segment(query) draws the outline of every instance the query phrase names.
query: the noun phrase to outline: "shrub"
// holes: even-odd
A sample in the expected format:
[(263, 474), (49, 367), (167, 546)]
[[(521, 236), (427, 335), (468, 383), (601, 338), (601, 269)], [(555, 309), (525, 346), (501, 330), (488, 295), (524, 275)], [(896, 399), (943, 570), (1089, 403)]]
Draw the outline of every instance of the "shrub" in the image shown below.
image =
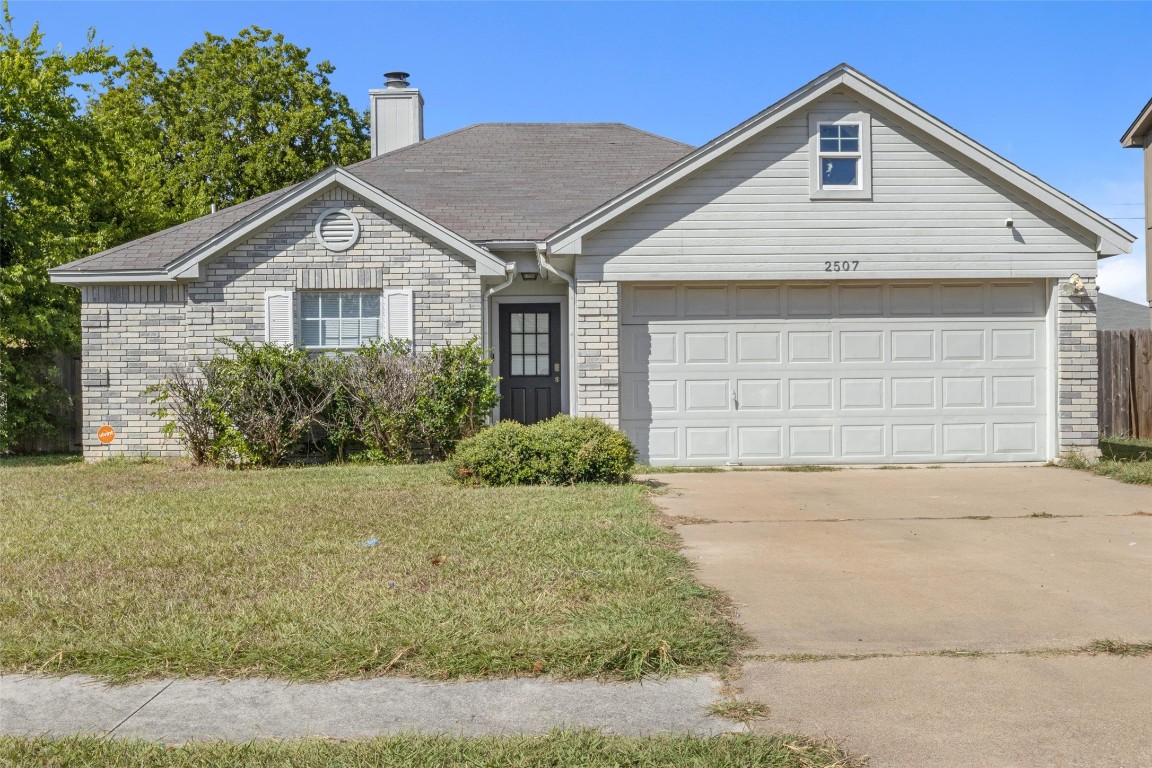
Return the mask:
[(367, 345), (350, 354), (330, 359), (326, 373), (334, 394), (325, 424), (331, 441), (338, 443), (337, 454), (341, 456), (349, 439), (364, 446), (372, 457), (390, 461), (412, 461), (418, 458), (443, 459), (452, 452), (461, 438), (475, 434), (499, 399), (496, 380), (489, 374), (490, 359), (486, 358), (476, 340), (461, 345), (438, 347), (423, 355), (412, 355), (404, 342), (384, 342)]
[(535, 484), (566, 485), (581, 482), (618, 482), (626, 480), (636, 457), (635, 449), (625, 435), (594, 418), (557, 417), (528, 427), (507, 420), (461, 442), (449, 465), (452, 474), (459, 482), (489, 485), (514, 485)]
[(287, 349), (278, 345), (220, 340), (233, 352), (232, 356), (218, 355), (199, 365), (199, 372), (176, 368), (171, 370), (161, 383), (147, 390), (154, 395), (157, 417), (174, 417), (165, 427), (166, 435), (179, 434), (196, 463), (208, 462), (234, 467), (249, 465), (275, 466), (281, 463), (295, 445), (301, 442), (331, 399), (331, 393), (322, 380), (322, 367), (302, 350)]
[(308, 438), (318, 434), (335, 457), (345, 459), (351, 449), (363, 449), (359, 457), (387, 461), (412, 461), (423, 458), (441, 459), (451, 453), (460, 439), (474, 434), (498, 401), (497, 382), (488, 372), (489, 363), (475, 339), (463, 345), (435, 348), (425, 355), (413, 355), (405, 342), (380, 342), (368, 344), (347, 355), (317, 356), (271, 344), (235, 343), (221, 340), (232, 352), (189, 367), (171, 368), (161, 383), (149, 388), (158, 417), (168, 419), (164, 433), (179, 436), (195, 462), (234, 466), (276, 466)]

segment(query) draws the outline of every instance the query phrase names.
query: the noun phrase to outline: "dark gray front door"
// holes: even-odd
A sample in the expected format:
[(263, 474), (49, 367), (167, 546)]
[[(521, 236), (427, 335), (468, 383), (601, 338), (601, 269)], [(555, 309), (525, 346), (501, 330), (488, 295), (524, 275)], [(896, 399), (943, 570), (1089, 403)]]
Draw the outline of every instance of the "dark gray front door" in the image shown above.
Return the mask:
[(513, 304), (500, 306), (500, 333), (501, 419), (511, 419), (527, 425), (550, 418), (560, 413), (561, 373), (559, 304)]

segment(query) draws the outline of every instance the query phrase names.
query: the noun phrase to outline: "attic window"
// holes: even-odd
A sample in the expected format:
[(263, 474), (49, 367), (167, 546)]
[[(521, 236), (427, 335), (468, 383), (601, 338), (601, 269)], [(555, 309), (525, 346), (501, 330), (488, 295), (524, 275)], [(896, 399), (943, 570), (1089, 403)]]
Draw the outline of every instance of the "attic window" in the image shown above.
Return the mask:
[(346, 208), (331, 208), (323, 212), (318, 216), (315, 227), (315, 234), (318, 241), (328, 250), (338, 252), (344, 251), (356, 244), (360, 234), (360, 225), (354, 214)]
[(871, 199), (871, 178), (870, 115), (860, 112), (846, 113), (809, 113), (810, 199)]

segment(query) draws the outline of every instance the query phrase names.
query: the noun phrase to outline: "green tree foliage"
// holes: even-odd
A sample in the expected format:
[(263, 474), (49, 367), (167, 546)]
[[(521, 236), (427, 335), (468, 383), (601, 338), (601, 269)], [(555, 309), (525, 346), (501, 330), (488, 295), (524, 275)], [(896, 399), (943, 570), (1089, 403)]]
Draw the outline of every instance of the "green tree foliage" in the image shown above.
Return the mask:
[(115, 62), (104, 46), (94, 44), (91, 32), (86, 47), (74, 54), (45, 50), (39, 27), (34, 25), (26, 37), (18, 36), (5, 3), (0, 31), (0, 451), (22, 437), (53, 432), (55, 413), (63, 394), (54, 382), (53, 354), (57, 351), (74, 352), (79, 340), (78, 297), (76, 290), (50, 284), (46, 270), (102, 247), (99, 166), (99, 133), (75, 95), (91, 87), (85, 77), (107, 73)]
[(11, 449), (14, 437), (55, 433), (54, 415), (63, 394), (54, 382), (53, 353), (77, 351), (79, 342), (78, 291), (49, 283), (47, 269), (208, 213), (213, 204), (224, 207), (297, 183), (332, 165), (363, 160), (369, 152), (368, 115), (352, 109), (347, 98), (330, 88), (330, 62), (309, 63), (309, 52), (264, 29), (250, 27), (231, 40), (210, 33), (185, 51), (171, 70), (160, 68), (147, 48), (133, 49), (117, 60), (90, 32), (88, 44), (75, 54), (44, 50), (42, 33), (35, 24), (25, 38), (17, 35), (5, 2), (0, 30), (0, 452)]
[(368, 116), (351, 108), (348, 98), (332, 90), (329, 76), (335, 68), (325, 60), (313, 66), (308, 59), (309, 50), (286, 42), (282, 35), (253, 26), (232, 39), (210, 34), (184, 52), (172, 70), (160, 69), (147, 47), (129, 51), (104, 83), (104, 91), (92, 106), (92, 115), (116, 149), (117, 175), (137, 216), (155, 229), (156, 214), (172, 223), (202, 215), (213, 205), (226, 206), (295, 184), (334, 164), (344, 165), (367, 157), (369, 147)]

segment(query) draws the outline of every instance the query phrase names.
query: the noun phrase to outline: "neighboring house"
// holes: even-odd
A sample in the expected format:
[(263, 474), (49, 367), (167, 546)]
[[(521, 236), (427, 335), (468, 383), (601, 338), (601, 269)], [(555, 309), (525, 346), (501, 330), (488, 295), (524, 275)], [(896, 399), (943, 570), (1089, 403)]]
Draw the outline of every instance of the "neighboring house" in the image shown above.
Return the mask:
[(1148, 308), (1141, 304), (1129, 301), (1099, 292), (1097, 299), (1097, 326), (1099, 331), (1114, 330), (1147, 329), (1152, 328), (1152, 321)]
[(1144, 198), (1146, 235), (1145, 240), (1146, 288), (1149, 307), (1149, 322), (1140, 327), (1149, 327), (1152, 323), (1152, 100), (1150, 100), (1120, 140), (1124, 148), (1143, 148), (1144, 165)]
[[(52, 280), (83, 289), (85, 452), (91, 459), (118, 453), (179, 453), (179, 444), (164, 439), (143, 390), (171, 366), (221, 351), (217, 337), (266, 340), (318, 350), (345, 348), (384, 334), (413, 340), (417, 350), (479, 336), (494, 352), (503, 395), (496, 417), (535, 421), (562, 411), (597, 417), (628, 431), (645, 461), (657, 464), (887, 463), (1046, 460), (1072, 449), (1094, 450), (1097, 440), (1095, 275), (1097, 259), (1129, 251), (1134, 236), (843, 64), (698, 149), (617, 124), (485, 124), (422, 140), (422, 96), (398, 73), (372, 97), (373, 158), (53, 270)], [(106, 447), (95, 436), (105, 423), (118, 434)]]

